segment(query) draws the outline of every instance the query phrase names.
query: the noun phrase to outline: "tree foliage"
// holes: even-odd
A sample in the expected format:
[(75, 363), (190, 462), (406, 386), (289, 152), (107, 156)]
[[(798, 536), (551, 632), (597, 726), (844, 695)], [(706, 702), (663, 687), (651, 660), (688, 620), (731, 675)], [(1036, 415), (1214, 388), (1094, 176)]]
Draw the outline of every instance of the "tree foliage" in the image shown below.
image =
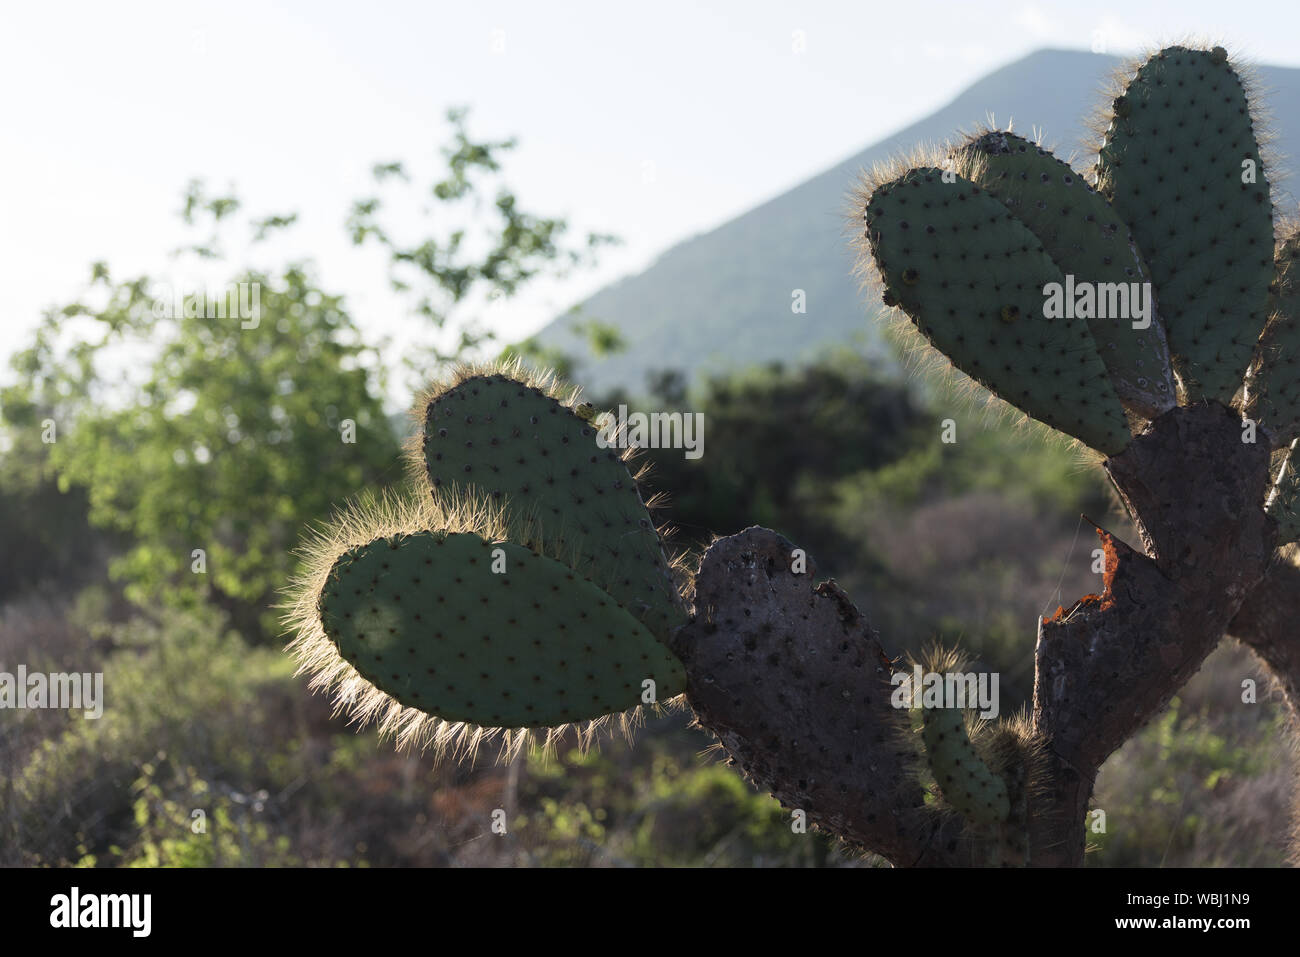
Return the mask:
[[(4, 393), (5, 419), (14, 430), (27, 436), (52, 424), (54, 441), (48, 443), (48, 465), (62, 490), (85, 488), (93, 524), (127, 534), (130, 545), (111, 565), (134, 601), (188, 603), (208, 595), (235, 613), (267, 605), (291, 569), (293, 547), (305, 515), (327, 507), (341, 489), (351, 492), (383, 479), (399, 445), (383, 413), (374, 378), (361, 363), (368, 353), (339, 298), (320, 289), (306, 267), (294, 265), (277, 275), (245, 273), (237, 281), (256, 285), (261, 299), (259, 320), (205, 318), (212, 300), (205, 296), (193, 315), (161, 316), (155, 286), (147, 279), (114, 283), (105, 275), (94, 283), (97, 304), (82, 302), (46, 316), (32, 347), (17, 354), (13, 365), (26, 377)], [(153, 345), (146, 374), (109, 379), (110, 349)], [(68, 363), (59, 349), (70, 319), (77, 319), (78, 340), (66, 348), (74, 362)], [(345, 441), (349, 421), (356, 441)]]
[[(17, 380), (0, 393), (7, 491), (0, 497), (0, 513), (22, 514), (32, 503), (47, 504), (54, 487), (73, 498), (83, 496), (90, 523), (120, 537), (123, 547), (110, 566), (132, 600), (142, 604), (216, 601), (242, 631), (273, 633), (271, 607), (296, 562), (293, 551), (305, 524), (318, 520), (340, 498), (396, 479), (399, 438), (383, 405), (384, 368), (340, 295), (320, 280), (310, 261), (228, 271), (218, 289), (172, 291), (154, 275), (115, 280), (107, 263), (96, 262), (83, 296), (46, 314), (28, 345), (10, 358)], [(514, 142), (475, 142), (467, 132), (465, 110), (453, 110), (451, 141), (442, 152), (446, 168), (432, 177), (417, 240), (401, 240), (379, 196), (357, 201), (345, 225), (356, 244), (377, 241), (386, 251), (394, 287), (414, 297), (413, 312), (426, 327), (452, 332), (454, 342), (419, 364), (421, 377), (434, 377), (442, 364), (470, 356), (492, 337), (466, 313), (483, 297), (509, 296), (539, 276), (585, 264), (609, 238), (592, 235), (578, 248), (564, 243), (565, 221), (528, 212), (500, 180), (501, 156)], [(175, 252), (212, 270), (228, 266), (222, 242), (243, 212), (237, 196), (211, 194), (196, 180), (185, 189), (180, 215), (196, 238)], [(291, 213), (248, 217), (249, 249), (297, 220)], [(412, 181), (402, 163), (375, 166), (376, 181)], [(451, 225), (458, 215), (476, 224), (472, 231)]]
[[(618, 241), (609, 234), (590, 233), (576, 245), (567, 243), (568, 224), (563, 219), (538, 215), (523, 209), (516, 193), (501, 179), (501, 156), (517, 147), (515, 139), (475, 142), (467, 131), (467, 109), (454, 107), (446, 114), (452, 137), (442, 150), (446, 172), (421, 188), (402, 162), (378, 163), (372, 169), (377, 192), (354, 202), (346, 225), (353, 242), (359, 246), (373, 241), (388, 254), (390, 283), (395, 291), (411, 297), (413, 311), (439, 329), (477, 294), (484, 300), (508, 298), (542, 275), (566, 276), (572, 269), (594, 264), (599, 250)], [(381, 214), (394, 206), (407, 207), (432, 200), (438, 211), (421, 222), (437, 222), (439, 232), (407, 238), (381, 220)], [(434, 362), (451, 361), (497, 338), (493, 332), (477, 322), (459, 322), (449, 351), (445, 346), (435, 350)], [(381, 195), (380, 190), (393, 185), (402, 192), (397, 198)]]

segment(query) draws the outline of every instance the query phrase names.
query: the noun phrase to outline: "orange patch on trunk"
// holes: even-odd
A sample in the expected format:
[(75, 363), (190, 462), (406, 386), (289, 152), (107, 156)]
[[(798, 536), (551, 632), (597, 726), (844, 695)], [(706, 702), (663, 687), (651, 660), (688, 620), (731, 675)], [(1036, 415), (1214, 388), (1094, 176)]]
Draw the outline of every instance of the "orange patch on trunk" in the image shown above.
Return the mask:
[(1097, 534), (1101, 541), (1104, 554), (1103, 586), (1103, 593), (1100, 597), (1101, 610), (1106, 610), (1113, 606), (1115, 601), (1112, 589), (1119, 564), (1119, 554), (1116, 541), (1113, 536), (1098, 527)]
[[(1103, 570), (1103, 591), (1102, 595), (1092, 594), (1085, 595), (1072, 606), (1070, 613), (1083, 607), (1094, 605), (1104, 612), (1115, 604), (1112, 588), (1119, 563), (1119, 553), (1114, 537), (1098, 527), (1096, 531), (1102, 544), (1104, 561)], [(1057, 611), (1049, 617), (1043, 619), (1043, 623), (1054, 623), (1063, 619), (1067, 614), (1067, 610), (1059, 605)]]
[[(1102, 604), (1103, 609), (1108, 606), (1103, 604), (1103, 596), (1092, 594), (1083, 596), (1071, 609), (1070, 614), (1085, 606), (1097, 604)], [(1045, 623), (1051, 623), (1059, 621), (1067, 614), (1066, 609), (1062, 606), (1058, 606), (1057, 610), (1051, 617), (1043, 619)]]

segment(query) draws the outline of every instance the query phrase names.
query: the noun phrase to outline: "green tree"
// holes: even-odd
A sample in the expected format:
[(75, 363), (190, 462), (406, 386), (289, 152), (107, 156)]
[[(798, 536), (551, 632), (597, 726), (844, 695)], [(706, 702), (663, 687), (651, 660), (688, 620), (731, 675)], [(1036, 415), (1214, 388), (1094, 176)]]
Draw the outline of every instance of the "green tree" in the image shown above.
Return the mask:
[[(106, 263), (95, 263), (83, 297), (45, 315), (30, 345), (11, 357), (18, 381), (0, 392), (0, 441), (8, 450), (3, 474), (22, 477), (24, 492), (0, 499), (0, 514), (49, 497), (52, 484), (73, 498), (84, 494), (91, 523), (121, 536), (126, 545), (110, 565), (133, 602), (187, 605), (209, 599), (224, 608), (241, 632), (275, 634), (270, 607), (293, 569), (295, 545), (305, 524), (319, 519), (340, 496), (387, 484), (398, 476), (398, 438), (382, 405), (383, 369), (340, 297), (323, 287), (310, 263), (234, 271), (217, 295), (183, 289), (179, 298), (150, 275), (115, 282)], [(429, 189), (439, 232), (408, 243), (398, 239), (378, 196), (355, 203), (346, 225), (357, 244), (375, 239), (387, 250), (394, 287), (414, 297), (413, 313), (454, 334), (452, 344), (413, 364), (425, 379), (442, 365), (471, 355), (493, 336), (466, 315), (476, 296), (509, 296), (536, 277), (586, 264), (608, 237), (590, 235), (579, 249), (564, 244), (565, 221), (529, 213), (500, 181), (500, 156), (514, 141), (476, 143), (466, 133), (464, 110), (451, 111), (452, 141), (443, 151), (446, 168)], [(225, 259), (221, 241), (242, 207), (234, 195), (211, 195), (194, 181), (185, 192), (181, 216), (200, 238), (177, 252), (219, 269)], [(254, 244), (295, 222), (293, 214), (267, 216), (247, 222)], [(399, 162), (375, 166), (376, 181), (411, 180)], [(447, 226), (458, 216), (478, 225), (472, 230)], [(491, 192), (492, 215), (482, 215), (483, 197)]]
[[(394, 290), (411, 298), (413, 311), (431, 322), (435, 329), (451, 332), (450, 342), (433, 348), (433, 364), (447, 364), (495, 340), (494, 332), (462, 314), (468, 305), (512, 296), (533, 280), (544, 275), (563, 277), (574, 269), (593, 265), (601, 248), (619, 242), (610, 234), (588, 233), (578, 244), (567, 244), (568, 223), (562, 219), (538, 215), (522, 209), (517, 195), (502, 178), (501, 155), (516, 148), (516, 140), (474, 142), (467, 130), (468, 109), (455, 107), (446, 113), (452, 136), (441, 152), (447, 169), (421, 190), (402, 162), (377, 163), (372, 170), (377, 193), (355, 201), (346, 225), (356, 246), (375, 242), (389, 254), (389, 279)], [(402, 238), (394, 227), (381, 221), (381, 213), (395, 205), (408, 207), (431, 200), (437, 203), (439, 234)], [(609, 349), (619, 348), (617, 334), (602, 326), (591, 334)], [(393, 187), (401, 194), (381, 196), (379, 190)], [(427, 366), (419, 366), (420, 375), (429, 375)]]
[[(97, 270), (88, 299), (46, 316), (32, 347), (17, 354), (13, 363), (24, 379), (3, 393), (5, 422), (29, 444), (34, 430), (48, 431), (48, 465), (62, 490), (85, 489), (92, 523), (127, 534), (130, 545), (110, 566), (133, 601), (186, 604), (207, 597), (228, 610), (243, 630), (250, 630), (292, 568), (292, 546), (312, 509), (327, 508), (339, 489), (354, 491), (371, 482), (383, 483), (399, 447), (378, 399), (377, 383), (361, 364), (368, 351), (338, 297), (322, 291), (306, 267), (294, 264), (275, 276), (249, 272), (236, 278), (260, 300), (256, 318), (204, 318), (216, 310), (213, 298), (196, 296), (193, 308), (170, 316), (166, 295), (146, 278), (113, 284), (105, 270)], [(109, 358), (149, 342), (155, 349), (146, 375), (112, 381)], [(71, 319), (82, 339), (61, 350)]]
[[(653, 408), (704, 414), (706, 456), (695, 460), (685, 458), (680, 449), (650, 449), (643, 454), (652, 466), (648, 486), (669, 496), (670, 505), (660, 517), (679, 531), (678, 545), (707, 545), (714, 534), (729, 534), (756, 522), (787, 528), (803, 543), (816, 543), (818, 556), (829, 564), (862, 562), (859, 544), (840, 535), (823, 513), (832, 482), (845, 476), (874, 471), (907, 453), (919, 440), (928, 415), (915, 404), (904, 385), (885, 380), (871, 363), (847, 351), (808, 368), (785, 369), (776, 363), (740, 374), (713, 376), (692, 394), (681, 376), (663, 370), (648, 376)], [(616, 409), (621, 402), (634, 409), (645, 406), (621, 392), (600, 396), (600, 409)]]

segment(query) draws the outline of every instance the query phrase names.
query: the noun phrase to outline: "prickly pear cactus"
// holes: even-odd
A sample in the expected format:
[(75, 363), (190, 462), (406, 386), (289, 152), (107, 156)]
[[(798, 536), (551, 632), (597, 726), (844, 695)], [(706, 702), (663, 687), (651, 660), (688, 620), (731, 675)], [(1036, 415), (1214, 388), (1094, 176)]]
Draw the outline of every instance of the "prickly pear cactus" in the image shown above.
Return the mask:
[[(1010, 805), (1006, 783), (988, 767), (977, 751), (967, 731), (965, 709), (947, 701), (941, 704), (925, 702), (921, 715), (926, 758), (945, 801), (977, 826), (991, 830), (1005, 823), (1010, 813)], [(944, 651), (936, 648), (924, 657), (923, 672), (939, 676), (966, 672), (966, 661), (956, 650)]]
[(686, 689), (682, 666), (662, 640), (685, 616), (659, 536), (621, 452), (600, 447), (593, 428), (552, 383), (511, 366), (462, 369), (422, 398), (417, 410), (423, 429), (411, 448), (415, 496), (363, 501), (344, 510), (304, 548), (307, 571), (295, 584), (289, 619), (301, 670), (313, 673), (313, 687), (333, 689), (337, 702), (363, 721), (375, 719), (402, 742), (466, 748), (503, 731), (510, 748), (530, 730), (578, 726), (588, 739), (603, 718), (671, 700)]
[[(1202, 51), (1172, 45), (1137, 65), (1112, 103), (1090, 182), (1039, 145), (1006, 130), (983, 130), (928, 156), (880, 169), (866, 176), (855, 197), (862, 217), (859, 271), (878, 282), (884, 303), (901, 311), (920, 335), (955, 367), (1025, 413), (1111, 457), (1125, 448), (1133, 435), (1178, 404), (1215, 400), (1257, 421), (1270, 448), (1282, 448), (1300, 433), (1300, 272), (1300, 233), (1275, 247), (1273, 205), (1246, 84), (1222, 47)], [(1279, 523), (1279, 543), (1294, 540), (1285, 473), (1267, 508)]]
[(669, 698), (684, 690), (681, 664), (611, 596), (561, 562), (509, 541), (494, 542), (471, 532), (424, 531), (386, 537), (349, 550), (335, 561), (321, 595), (321, 623), (325, 635), (359, 674), (400, 703), (447, 719), (491, 727), (544, 727), (597, 718), (638, 706), (647, 680)]
[(1005, 783), (991, 772), (981, 760), (968, 735), (962, 710), (954, 708), (925, 708), (923, 712), (924, 739), (928, 761), (945, 799), (973, 823), (985, 827), (994, 827), (1004, 822), (1011, 811)]
[(1274, 234), (1270, 193), (1245, 87), (1222, 47), (1199, 51), (1173, 45), (1152, 56), (1137, 70), (1113, 105), (1113, 114), (1098, 155), (1096, 174), (1098, 187), (1130, 227), (1152, 270), (1171, 349), (1178, 358), (1178, 370), (1190, 399), (1211, 398), (1228, 405), (1239, 388), (1267, 316), (1268, 288), (1273, 275)]
[(557, 548), (571, 547), (592, 569), (593, 579), (662, 639), (686, 618), (657, 532), (620, 450), (599, 445), (590, 409), (572, 409), (554, 395), (513, 375), (490, 372), (464, 376), (423, 396), (416, 410), (424, 425), (415, 470), (427, 476), (431, 494), (438, 496), (450, 490), (477, 489), (497, 502), (510, 500), (508, 537), (525, 542), (523, 523), (531, 523)]
[(1280, 245), (1275, 256), (1274, 281), (1270, 291), (1269, 320), (1256, 349), (1254, 362), (1246, 383), (1246, 408), (1277, 440), (1284, 442), (1300, 434), (1300, 231), (1293, 234)]
[[(939, 793), (938, 812), (951, 807), (969, 824), (963, 839), (970, 862), (978, 865), (1025, 866), (1029, 861), (1028, 820), (1030, 798), (1042, 793), (1046, 776), (1043, 743), (1023, 713), (988, 721), (968, 717), (970, 708), (957, 707), (955, 702), (932, 702), (923, 691), (913, 706), (920, 706), (920, 726), (925, 761), (932, 773)], [(919, 663), (923, 675), (968, 675), (969, 661), (959, 650), (933, 645), (923, 654)]]
[[(861, 614), (833, 582), (816, 585), (785, 565), (789, 542), (753, 528), (709, 550), (700, 572), (703, 598), (688, 617), (670, 564), (624, 453), (605, 447), (607, 420), (574, 395), (514, 367), (463, 368), (417, 402), (418, 434), (409, 448), (412, 493), (350, 505), (313, 537), (288, 610), (300, 667), (361, 722), (373, 720), (400, 742), (465, 753), (497, 734), (511, 751), (537, 730), (578, 726), (586, 741), (608, 716), (636, 717), (642, 705), (688, 696), (746, 774), (835, 827), (852, 826), (864, 846), (892, 848), (892, 861), (952, 860), (957, 848), (974, 863), (1031, 864), (1030, 830), (1049, 820), (1030, 807), (1047, 789), (1048, 754), (1038, 727), (1023, 717), (970, 724), (960, 708), (924, 708), (918, 735), (938, 793), (924, 794), (919, 749), (897, 735), (859, 733), (891, 664)], [(1113, 105), (1090, 183), (1043, 148), (1007, 130), (986, 130), (915, 162), (868, 176), (858, 195), (860, 267), (878, 280), (883, 299), (958, 369), (1024, 413), (1113, 458), (1138, 434), (1170, 422), (1177, 403), (1222, 403), (1259, 419), (1273, 458), (1274, 485), (1262, 506), (1274, 518), (1278, 543), (1300, 540), (1300, 486), (1293, 460), (1300, 427), (1300, 291), (1295, 272), (1300, 233), (1274, 250), (1272, 206), (1245, 86), (1224, 51), (1169, 47), (1137, 67)], [(762, 667), (800, 669), (794, 646), (816, 655), (826, 635), (843, 637), (828, 674), (809, 687), (840, 688), (835, 703), (845, 716), (808, 749), (805, 732), (827, 713), (814, 693), (792, 702), (791, 685), (743, 669), (718, 677), (754, 650), (747, 629), (781, 643)], [(929, 671), (965, 670), (956, 653), (934, 653)], [(858, 793), (881, 802), (856, 819)], [(1128, 306), (1128, 316), (1100, 310), (1102, 300)], [(1035, 854), (1058, 846), (1035, 838)], [(764, 682), (777, 705), (761, 704)], [(881, 787), (879, 767), (897, 770)], [(1083, 293), (1059, 309), (1068, 289)], [(850, 736), (831, 749), (837, 729)]]
[(1036, 236), (999, 201), (968, 180), (935, 167), (912, 169), (872, 190), (864, 211), (867, 246), (884, 282), (884, 302), (902, 307), (922, 334), (961, 369), (994, 393), (1039, 419), (1109, 454), (1123, 449), (1130, 435), (1124, 412), (1084, 319), (1044, 321), (1042, 289), (1049, 283), (1064, 284), (1064, 276)]
[[(1063, 273), (1079, 280), (1129, 292), (1133, 284), (1150, 282), (1149, 272), (1129, 230), (1112, 207), (1080, 175), (1046, 149), (1008, 131), (988, 131), (971, 137), (957, 147), (954, 155), (957, 171), (1001, 201), (1034, 235)], [(1154, 417), (1176, 405), (1176, 394), (1163, 327), (1152, 315), (1148, 329), (1135, 329), (1127, 319), (1096, 314), (1086, 319), (1098, 352), (1122, 404), (1146, 420)]]

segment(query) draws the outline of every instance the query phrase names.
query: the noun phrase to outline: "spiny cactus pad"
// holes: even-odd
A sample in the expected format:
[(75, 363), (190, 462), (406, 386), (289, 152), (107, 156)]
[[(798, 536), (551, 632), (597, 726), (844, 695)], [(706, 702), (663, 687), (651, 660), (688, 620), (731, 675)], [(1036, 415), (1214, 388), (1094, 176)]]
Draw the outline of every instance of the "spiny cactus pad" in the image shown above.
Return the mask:
[(662, 640), (686, 618), (657, 532), (634, 481), (617, 449), (599, 447), (594, 427), (554, 397), (506, 373), (471, 375), (425, 399), (422, 461), (435, 495), (474, 487), (497, 503), (508, 503), (509, 539), (524, 542), (523, 523), (533, 523), (554, 547), (573, 550), (590, 570), (593, 580)]
[(967, 734), (962, 710), (957, 708), (925, 708), (922, 713), (923, 733), (928, 761), (946, 801), (978, 826), (993, 827), (1005, 822), (1010, 813), (1010, 803), (1005, 783), (990, 771), (980, 758)]
[(489, 541), (475, 534), (428, 531), (387, 537), (345, 551), (331, 569), (319, 602), (323, 632), (359, 674), (399, 703), (440, 718), (495, 728), (551, 727), (622, 711), (642, 704), (643, 680), (654, 680), (656, 700), (667, 700), (685, 689), (682, 666), (653, 635), (605, 592), (558, 561), (514, 543)]
[[(1096, 193), (1077, 172), (1044, 148), (1008, 131), (988, 131), (969, 138), (956, 149), (957, 170), (1004, 204), (1010, 212), (1034, 234), (1063, 273), (1074, 276), (1077, 283), (1120, 284), (1127, 295), (1133, 285), (1151, 281), (1128, 228), (1103, 197)], [(1153, 314), (1148, 329), (1134, 329), (1134, 317), (1114, 316), (1088, 318), (1087, 322), (1120, 401), (1142, 418), (1151, 419), (1176, 405), (1176, 394), (1163, 326)]]
[(965, 178), (933, 168), (915, 168), (873, 190), (865, 209), (866, 234), (875, 263), (884, 281), (884, 302), (902, 307), (920, 332), (967, 375), (1035, 418), (1109, 455), (1124, 449), (1130, 436), (1125, 416), (1085, 320), (1044, 317), (1044, 286), (1065, 281), (1062, 273), (1027, 227), (1014, 218), (1002, 203)]
[(1227, 405), (1239, 388), (1267, 315), (1268, 287), (1273, 275), (1273, 235), (1271, 199), (1245, 89), (1222, 48), (1202, 52), (1174, 45), (1148, 59), (1114, 103), (1114, 114), (1098, 156), (1097, 186), (1132, 229), (1154, 279), (1171, 351), (1190, 399), (1214, 398)]
[(1261, 421), (1277, 441), (1284, 442), (1300, 433), (1300, 234), (1289, 237), (1278, 249), (1275, 259), (1275, 277), (1270, 297), (1270, 318), (1256, 348), (1255, 361), (1247, 381), (1247, 414)]

